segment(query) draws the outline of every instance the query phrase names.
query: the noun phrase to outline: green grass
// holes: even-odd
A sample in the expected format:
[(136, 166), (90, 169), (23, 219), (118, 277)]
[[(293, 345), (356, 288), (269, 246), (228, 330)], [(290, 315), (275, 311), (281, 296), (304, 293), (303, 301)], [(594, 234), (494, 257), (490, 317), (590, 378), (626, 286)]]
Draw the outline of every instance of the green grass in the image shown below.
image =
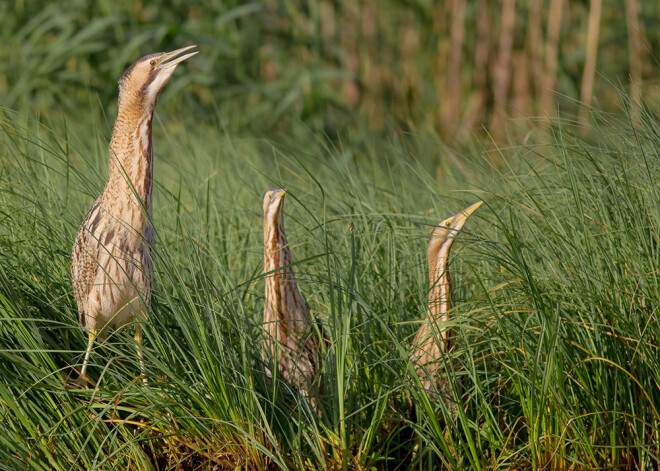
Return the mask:
[[(155, 127), (155, 289), (145, 334), (148, 385), (142, 384), (132, 336), (122, 330), (94, 349), (91, 372), (99, 387), (88, 390), (67, 387), (63, 378), (81, 366), (87, 333), (78, 325), (69, 272), (69, 257), (76, 229), (104, 183), (109, 122), (35, 122), (5, 109), (0, 122), (0, 464), (3, 469), (429, 469), (531, 469), (656, 468), (659, 460), (660, 386), (658, 300), (660, 128), (647, 116), (635, 133), (624, 123), (607, 123), (589, 142), (576, 139), (561, 125), (531, 138), (531, 144), (501, 150), (496, 168), (486, 152), (457, 157), (443, 149), (433, 136), (368, 135), (359, 130), (334, 142), (299, 122), (288, 137), (271, 142), (227, 131), (223, 126), (158, 112)], [(285, 385), (268, 381), (259, 358), (263, 299), (261, 202), (267, 188), (287, 187), (286, 224), (300, 285), (328, 338), (323, 364), (325, 384), (321, 416)], [(455, 244), (451, 266), (455, 290), (451, 325), (457, 342), (447, 366), (456, 413), (410, 378), (407, 351), (425, 310), (428, 287), (425, 253), (430, 226), (482, 198), (485, 202)]]

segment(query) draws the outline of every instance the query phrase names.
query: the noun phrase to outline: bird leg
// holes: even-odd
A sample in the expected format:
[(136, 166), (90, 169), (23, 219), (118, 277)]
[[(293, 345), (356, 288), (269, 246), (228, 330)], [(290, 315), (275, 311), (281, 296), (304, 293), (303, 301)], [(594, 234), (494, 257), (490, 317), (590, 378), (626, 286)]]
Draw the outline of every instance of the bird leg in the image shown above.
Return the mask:
[(83, 380), (86, 380), (86, 372), (88, 365), (92, 349), (94, 342), (98, 335), (98, 329), (89, 329), (89, 337), (88, 344), (84, 359), (83, 366), (81, 371), (80, 376)]
[(136, 342), (136, 348), (140, 364), (141, 370), (143, 377), (142, 379), (145, 384), (147, 383), (146, 370), (144, 362), (142, 347), (143, 339), (142, 328), (141, 324), (137, 323), (135, 327), (135, 331), (134, 338)]

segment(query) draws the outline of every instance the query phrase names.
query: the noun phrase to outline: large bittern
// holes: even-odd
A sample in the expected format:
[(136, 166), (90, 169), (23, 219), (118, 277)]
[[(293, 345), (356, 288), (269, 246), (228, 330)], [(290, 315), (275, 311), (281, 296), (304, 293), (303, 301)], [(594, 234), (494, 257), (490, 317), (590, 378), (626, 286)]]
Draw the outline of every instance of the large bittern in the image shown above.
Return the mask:
[(440, 374), (443, 365), (441, 356), (449, 351), (450, 331), (447, 326), (451, 304), (452, 287), (448, 267), (449, 254), (456, 237), (463, 227), (467, 220), (483, 203), (481, 201), (472, 205), (463, 211), (451, 217), (444, 220), (433, 229), (427, 252), (430, 289), (428, 297), (428, 305), (427, 318), (418, 331), (413, 341), (411, 357), (424, 388), (429, 390), (434, 382), (442, 390), (446, 384), (444, 377)]
[[(143, 57), (128, 68), (119, 81), (118, 116), (115, 123), (109, 149), (109, 167), (107, 183), (79, 229), (73, 249), (71, 270), (75, 298), (78, 306), (80, 323), (89, 331), (89, 339), (80, 376), (85, 379), (92, 347), (97, 336), (105, 333), (105, 327), (117, 328), (132, 322), (145, 320), (146, 306), (150, 301), (152, 266), (150, 247), (154, 241), (154, 233), (150, 223), (152, 211), (153, 163), (152, 132), (152, 118), (159, 94), (172, 75), (178, 64), (197, 53), (180, 54), (195, 47), (191, 46), (168, 53), (156, 53)], [(142, 331), (139, 321), (135, 328), (135, 338), (138, 343), (138, 353), (143, 372), (144, 367), (141, 349)]]
[(265, 331), (263, 354), (265, 359), (273, 358), (276, 362), (279, 376), (301, 391), (304, 396), (315, 380), (318, 369), (319, 353), (320, 344), (312, 322), (309, 306), (298, 288), (291, 264), (292, 260), (283, 224), (283, 204), (286, 191), (282, 189), (274, 189), (267, 192), (264, 199), (264, 263), (267, 276), (265, 284), (265, 302), (263, 322)]

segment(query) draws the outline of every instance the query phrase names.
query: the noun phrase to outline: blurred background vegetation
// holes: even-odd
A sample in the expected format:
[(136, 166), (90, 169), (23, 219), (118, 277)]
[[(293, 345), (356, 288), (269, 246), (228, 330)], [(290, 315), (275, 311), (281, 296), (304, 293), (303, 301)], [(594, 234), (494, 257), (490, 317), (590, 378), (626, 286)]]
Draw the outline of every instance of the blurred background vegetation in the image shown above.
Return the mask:
[(500, 0), (385, 0), (269, 0), (250, 2), (223, 0), (145, 2), (129, 0), (73, 0), (66, 2), (16, 0), (0, 4), (0, 103), (7, 108), (32, 111), (49, 118), (105, 110), (111, 123), (117, 94), (116, 80), (130, 63), (144, 54), (198, 43), (201, 54), (187, 64), (188, 74), (176, 74), (162, 102), (176, 95), (203, 118), (222, 119), (224, 125), (272, 136), (288, 131), (292, 120), (303, 120), (311, 127), (336, 137), (356, 126), (438, 134), (448, 145), (465, 143), (476, 135), (500, 142), (508, 132), (529, 128), (535, 121), (510, 119), (524, 116), (551, 117), (560, 112), (563, 118), (585, 125), (589, 104), (614, 113), (622, 108), (620, 89), (628, 91), (634, 108), (642, 97), (653, 112), (660, 94), (660, 64), (654, 53), (660, 45), (660, 2), (635, 0)]

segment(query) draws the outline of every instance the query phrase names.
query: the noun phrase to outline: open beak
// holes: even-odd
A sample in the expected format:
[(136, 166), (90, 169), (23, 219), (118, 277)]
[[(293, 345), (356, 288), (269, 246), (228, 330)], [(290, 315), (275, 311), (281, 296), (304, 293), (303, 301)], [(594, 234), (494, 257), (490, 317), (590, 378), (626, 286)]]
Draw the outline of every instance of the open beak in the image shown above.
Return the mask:
[(181, 54), (186, 51), (190, 50), (197, 47), (195, 44), (191, 46), (185, 47), (168, 53), (163, 56), (160, 61), (156, 68), (158, 70), (164, 70), (169, 69), (175, 67), (182, 62), (191, 57), (197, 54), (200, 51), (196, 51), (182, 56), (177, 58)]

